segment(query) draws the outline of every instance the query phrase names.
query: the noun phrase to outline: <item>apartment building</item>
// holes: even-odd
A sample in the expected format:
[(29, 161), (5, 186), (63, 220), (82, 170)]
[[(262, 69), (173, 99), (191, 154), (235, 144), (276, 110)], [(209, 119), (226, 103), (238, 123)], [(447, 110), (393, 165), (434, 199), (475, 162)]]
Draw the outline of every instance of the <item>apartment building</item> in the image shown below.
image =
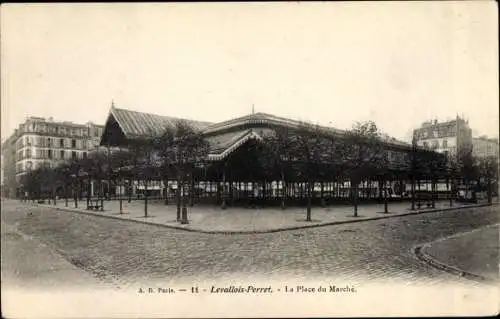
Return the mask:
[(4, 195), (9, 196), (14, 196), (20, 185), (22, 176), (31, 170), (44, 166), (53, 167), (67, 160), (86, 157), (88, 151), (98, 147), (103, 130), (103, 126), (89, 122), (85, 124), (81, 124), (65, 121), (55, 121), (51, 118), (33, 117), (28, 117), (25, 122), (20, 124), (14, 132), (2, 145), (3, 167), (3, 175)]
[(456, 119), (439, 123), (437, 120), (433, 120), (422, 123), (421, 127), (414, 130), (413, 134), (416, 140), (417, 145), (426, 148), (434, 150), (437, 152), (448, 154), (449, 158), (453, 160), (457, 160), (457, 156), (461, 150), (472, 150), (472, 131), (468, 124), (468, 121), (458, 116), (457, 115)]
[(481, 136), (479, 137), (472, 138), (473, 142), (473, 154), (478, 158), (494, 157), (499, 158), (499, 139), (489, 138), (486, 136)]

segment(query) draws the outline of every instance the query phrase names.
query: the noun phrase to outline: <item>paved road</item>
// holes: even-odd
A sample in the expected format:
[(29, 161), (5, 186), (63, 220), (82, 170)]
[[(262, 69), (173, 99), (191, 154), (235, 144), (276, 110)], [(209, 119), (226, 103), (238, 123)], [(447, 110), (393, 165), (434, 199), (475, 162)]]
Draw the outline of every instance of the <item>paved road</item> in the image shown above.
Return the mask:
[(194, 233), (148, 225), (30, 206), (20, 206), (18, 202), (6, 201), (2, 203), (1, 221), (32, 237), (56, 251), (74, 265), (89, 272), (95, 277), (124, 286), (149, 281), (174, 281), (180, 278), (198, 279), (205, 278), (225, 278), (247, 276), (265, 277), (282, 276), (312, 280), (318, 278), (346, 278), (352, 280), (368, 278), (381, 281), (398, 280), (431, 284), (466, 281), (433, 268), (415, 258), (412, 252), (413, 246), (456, 233), (498, 223), (499, 217), (497, 206), (393, 218), (389, 219), (268, 234), (222, 235)]

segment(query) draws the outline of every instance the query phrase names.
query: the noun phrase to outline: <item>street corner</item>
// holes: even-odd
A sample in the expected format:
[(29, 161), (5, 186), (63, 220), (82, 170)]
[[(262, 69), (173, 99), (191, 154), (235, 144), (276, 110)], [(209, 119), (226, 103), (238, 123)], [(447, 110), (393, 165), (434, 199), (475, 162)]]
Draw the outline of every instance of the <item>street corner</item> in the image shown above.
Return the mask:
[(456, 234), (446, 237), (441, 238), (435, 241), (415, 246), (413, 251), (417, 258), (431, 266), (447, 272), (464, 278), (483, 283), (496, 283), (500, 280), (499, 273), (499, 238), (500, 224), (495, 224), (465, 232)]

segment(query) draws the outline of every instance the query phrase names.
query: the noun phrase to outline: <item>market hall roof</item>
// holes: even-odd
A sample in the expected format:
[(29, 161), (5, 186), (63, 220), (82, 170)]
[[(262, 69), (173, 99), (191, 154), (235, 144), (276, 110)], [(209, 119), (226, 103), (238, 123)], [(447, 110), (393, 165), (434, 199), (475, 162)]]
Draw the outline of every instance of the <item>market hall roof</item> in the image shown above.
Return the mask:
[[(218, 132), (233, 128), (239, 126), (255, 124), (268, 124), (296, 128), (305, 123), (305, 122), (282, 117), (276, 116), (271, 114), (259, 112), (221, 122), (211, 125), (204, 130), (204, 133), (207, 134)], [(317, 126), (325, 130), (337, 133), (342, 134), (344, 131), (331, 127), (321, 126)]]
[[(101, 141), (101, 145), (106, 145), (111, 139), (118, 140), (120, 134), (125, 139), (135, 138), (143, 136), (161, 134), (165, 127), (173, 125), (178, 121), (186, 121), (205, 135), (210, 145), (210, 157), (217, 158), (223, 157), (239, 146), (249, 139), (258, 139), (262, 138), (258, 132), (252, 129), (253, 125), (278, 126), (294, 128), (301, 127), (299, 126), (305, 122), (263, 113), (254, 113), (244, 116), (217, 123), (190, 120), (135, 111), (117, 108), (112, 106), (107, 120)], [(409, 147), (409, 144), (385, 136), (384, 142), (397, 146)], [(331, 127), (317, 125), (318, 128), (341, 135), (345, 134), (345, 131)]]
[(119, 128), (124, 137), (131, 139), (149, 135), (161, 135), (167, 126), (171, 126), (180, 121), (185, 121), (192, 125), (196, 129), (202, 130), (213, 123), (208, 122), (198, 121), (179, 118), (135, 111), (131, 110), (123, 109), (112, 106), (105, 124), (105, 127), (100, 145), (105, 145), (109, 141), (108, 136), (118, 133), (116, 131), (112, 132), (112, 128)]

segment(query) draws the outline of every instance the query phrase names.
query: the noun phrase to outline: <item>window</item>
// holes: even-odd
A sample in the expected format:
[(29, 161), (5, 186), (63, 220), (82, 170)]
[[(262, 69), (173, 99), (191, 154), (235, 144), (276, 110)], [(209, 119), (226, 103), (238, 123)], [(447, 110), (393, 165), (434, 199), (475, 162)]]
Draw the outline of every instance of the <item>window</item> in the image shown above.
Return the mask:
[(86, 140), (82, 140), (81, 144), (82, 142), (82, 148), (87, 148), (87, 142), (86, 144), (87, 141)]
[(31, 170), (33, 166), (33, 163), (30, 161), (28, 161), (26, 165), (27, 170)]
[(29, 149), (26, 149), (26, 156), (27, 158), (31, 158), (31, 148), (27, 148)]
[(59, 132), (59, 127), (55, 127), (55, 133), (58, 134)]
[(437, 138), (438, 136), (438, 130), (434, 130), (433, 133), (434, 137)]
[(94, 136), (97, 137), (99, 137), (99, 131), (97, 128), (94, 132)]
[(442, 146), (443, 148), (447, 148), (448, 147), (447, 144), (447, 140), (445, 139), (444, 138)]
[(73, 160), (76, 159), (76, 152), (74, 151), (71, 152), (71, 157)]
[(87, 152), (83, 152), (83, 158), (86, 159), (87, 157)]
[(50, 148), (48, 151), (48, 158), (51, 159), (52, 159), (52, 154), (53, 156), (52, 151)]
[(64, 159), (65, 157), (65, 152), (66, 151), (62, 150), (60, 152), (60, 159)]
[(423, 131), (423, 137), (426, 138), (428, 137), (428, 132), (427, 131)]
[(59, 141), (60, 143), (60, 147), (64, 148), (64, 143), (65, 145), (64, 141), (65, 140), (61, 138)]
[(52, 146), (52, 139), (51, 138), (47, 138), (47, 146), (50, 147)]
[(76, 141), (77, 140), (73, 139), (71, 141), (72, 148), (76, 148)]
[(429, 148), (429, 143), (426, 141), (424, 141), (423, 144), (424, 148)]

